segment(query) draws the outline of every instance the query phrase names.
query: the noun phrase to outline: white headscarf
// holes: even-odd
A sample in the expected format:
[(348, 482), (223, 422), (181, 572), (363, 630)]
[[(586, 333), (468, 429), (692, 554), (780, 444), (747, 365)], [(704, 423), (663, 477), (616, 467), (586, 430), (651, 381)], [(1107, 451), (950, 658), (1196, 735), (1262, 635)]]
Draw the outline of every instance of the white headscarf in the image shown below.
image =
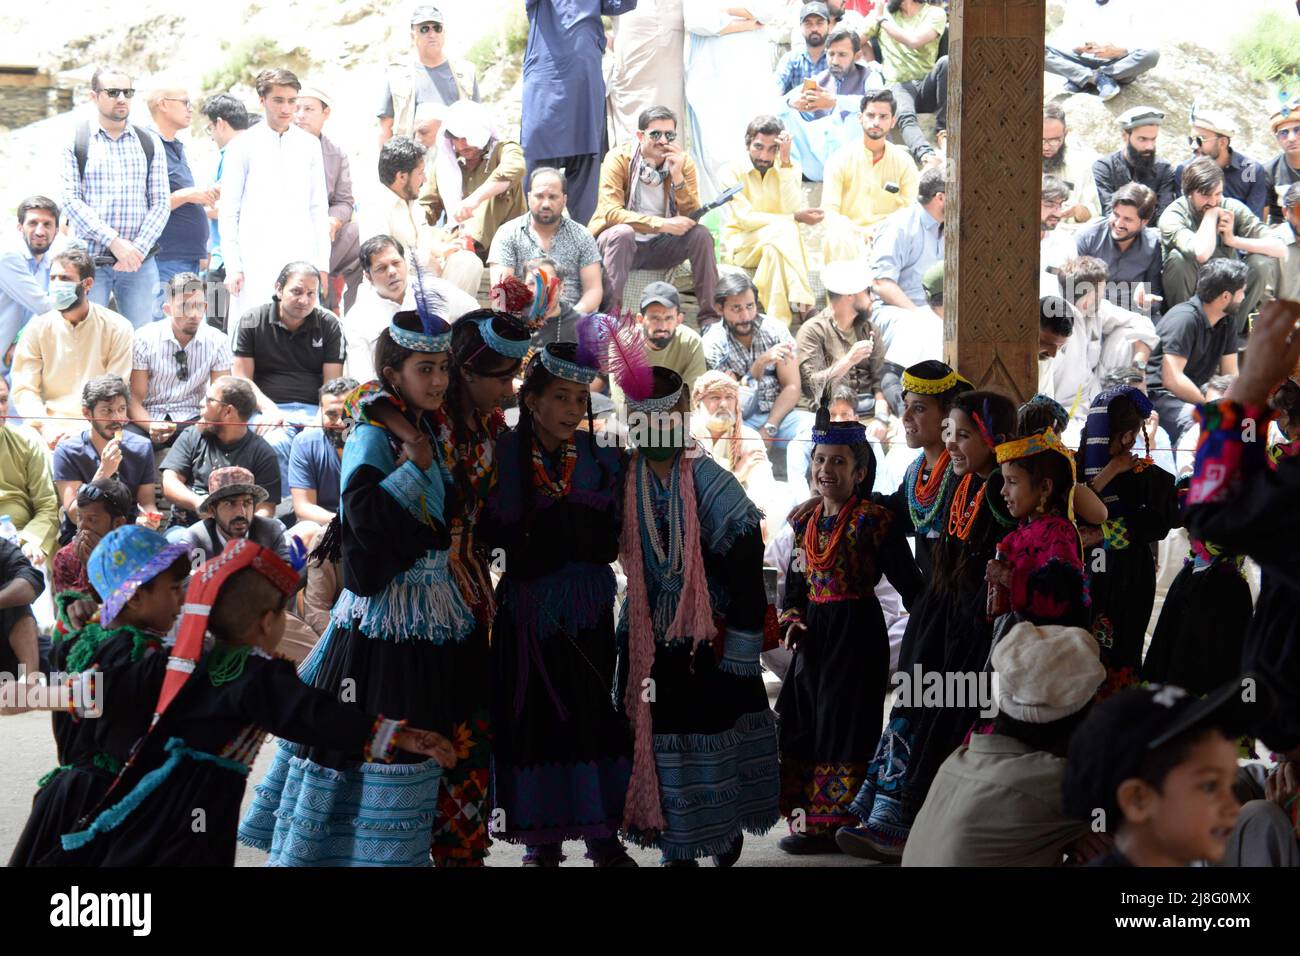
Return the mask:
[(463, 138), (472, 146), (484, 150), (484, 161), (488, 159), (489, 147), (500, 138), (490, 111), (486, 106), (467, 99), (461, 99), (448, 106), (443, 116), (434, 163), (435, 181), (446, 212), (448, 224), (452, 225), (463, 201), (463, 171), (451, 141), (452, 137)]

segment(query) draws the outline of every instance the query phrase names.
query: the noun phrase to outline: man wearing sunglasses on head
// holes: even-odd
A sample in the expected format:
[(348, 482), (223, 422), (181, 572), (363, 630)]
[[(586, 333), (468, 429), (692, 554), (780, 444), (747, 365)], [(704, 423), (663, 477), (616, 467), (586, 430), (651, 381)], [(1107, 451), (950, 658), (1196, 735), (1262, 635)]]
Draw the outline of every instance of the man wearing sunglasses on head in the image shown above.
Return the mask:
[(1300, 181), (1300, 98), (1290, 95), (1270, 117), (1270, 125), (1280, 147), (1280, 152), (1264, 166), (1270, 189), (1270, 208), (1273, 214), (1273, 222), (1282, 219), (1285, 205), (1284, 196), (1288, 188)]
[(1232, 148), (1231, 142), (1236, 133), (1235, 124), (1222, 112), (1193, 108), (1188, 142), (1193, 154), (1177, 166), (1174, 171), (1175, 181), (1181, 182), (1184, 171), (1191, 162), (1202, 156), (1212, 157), (1223, 171), (1225, 176), (1224, 197), (1241, 201), (1259, 220), (1266, 221), (1266, 212), (1270, 199), (1267, 177), (1260, 163)]
[(97, 112), (94, 119), (80, 125), (63, 152), (62, 177), (62, 204), (72, 232), (84, 244), (96, 264), (95, 281), (89, 293), (91, 302), (105, 307), (111, 295), (117, 300), (118, 310), (136, 329), (153, 320), (158, 271), (154, 253), (171, 211), (167, 159), (159, 136), (128, 121), (135, 90), (130, 75), (117, 68), (101, 67), (92, 75), (90, 98)]
[(606, 278), (602, 312), (621, 312), (624, 286), (631, 271), (641, 269), (668, 270), (686, 260), (690, 260), (701, 327), (719, 319), (712, 301), (717, 274), (713, 235), (690, 215), (700, 208), (696, 166), (686, 154), (679, 139), (677, 117), (669, 108), (656, 106), (641, 113), (637, 139), (610, 151), (601, 166), (599, 203), (589, 225), (601, 255)]
[(194, 273), (183, 272), (173, 276), (165, 291), (163, 307), (164, 318), (140, 330), (133, 340), (129, 431), (150, 439), (155, 448), (170, 448), (180, 433), (198, 419), (208, 385), (231, 372), (233, 361), (228, 337), (205, 321), (208, 300), (205, 283)]
[(380, 129), (379, 146), (395, 136), (413, 137), (416, 127), (415, 116), (417, 108), (425, 104), (445, 106), (462, 99), (480, 100), (474, 66), (467, 61), (448, 58), (444, 51), (446, 36), (443, 15), (437, 7), (426, 3), (418, 3), (413, 8), (409, 19), (414, 53), (408, 61), (390, 63), (378, 114)]

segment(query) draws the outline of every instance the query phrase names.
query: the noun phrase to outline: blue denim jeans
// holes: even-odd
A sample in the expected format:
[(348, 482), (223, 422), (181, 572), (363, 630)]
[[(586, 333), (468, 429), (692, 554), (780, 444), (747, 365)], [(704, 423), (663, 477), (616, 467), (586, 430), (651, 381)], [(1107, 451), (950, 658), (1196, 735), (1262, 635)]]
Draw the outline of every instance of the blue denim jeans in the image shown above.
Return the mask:
[(158, 292), (155, 299), (154, 312), (154, 319), (158, 320), (164, 317), (162, 306), (166, 299), (168, 285), (173, 276), (183, 272), (189, 272), (197, 274), (199, 270), (199, 260), (171, 259), (161, 259), (157, 260), (158, 282)]
[[(777, 434), (771, 444), (769, 455), (774, 457), (783, 451), (785, 456), (788, 482), (795, 488), (806, 487), (808, 468), (812, 453), (812, 430), (815, 419), (814, 413), (795, 408), (788, 412), (779, 424)], [(765, 435), (762, 429), (768, 418), (768, 412), (756, 412), (744, 420), (746, 425)]]
[[(315, 424), (319, 422), (319, 406), (302, 403), (283, 403), (276, 406), (286, 420), (286, 426), (273, 428), (262, 436), (271, 446), (276, 453), (279, 461), (282, 497), (289, 494), (288, 474), (291, 448), (294, 437), (301, 431), (303, 426)], [(260, 411), (249, 418), (248, 426), (253, 427), (262, 419)]]
[(110, 266), (97, 266), (94, 283), (89, 292), (90, 302), (107, 307), (111, 295), (116, 299), (117, 311), (127, 319), (137, 329), (153, 321), (159, 286), (159, 271), (156, 259), (149, 256), (135, 273), (120, 271)]

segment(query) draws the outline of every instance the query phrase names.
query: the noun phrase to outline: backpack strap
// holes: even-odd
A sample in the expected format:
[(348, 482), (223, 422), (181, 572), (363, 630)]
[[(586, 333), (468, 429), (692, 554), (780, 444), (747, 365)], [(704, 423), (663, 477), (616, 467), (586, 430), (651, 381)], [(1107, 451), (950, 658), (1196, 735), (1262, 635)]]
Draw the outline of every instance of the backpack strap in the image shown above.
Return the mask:
[[(74, 155), (77, 165), (80, 180), (84, 180), (87, 165), (90, 134), (90, 120), (78, 125), (74, 139)], [(140, 143), (146, 159), (146, 177), (145, 190), (147, 199), (149, 191), (155, 147), (151, 137), (146, 129), (133, 124), (132, 127)]]

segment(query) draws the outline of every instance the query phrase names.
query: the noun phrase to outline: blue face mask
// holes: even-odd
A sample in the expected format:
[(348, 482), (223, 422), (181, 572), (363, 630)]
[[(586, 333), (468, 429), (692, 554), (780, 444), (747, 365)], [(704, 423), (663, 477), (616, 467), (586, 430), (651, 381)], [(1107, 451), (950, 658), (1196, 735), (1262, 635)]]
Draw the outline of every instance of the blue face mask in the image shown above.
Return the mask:
[(49, 296), (54, 303), (56, 310), (65, 311), (75, 305), (81, 297), (81, 290), (80, 283), (66, 280), (51, 280), (49, 284)]

